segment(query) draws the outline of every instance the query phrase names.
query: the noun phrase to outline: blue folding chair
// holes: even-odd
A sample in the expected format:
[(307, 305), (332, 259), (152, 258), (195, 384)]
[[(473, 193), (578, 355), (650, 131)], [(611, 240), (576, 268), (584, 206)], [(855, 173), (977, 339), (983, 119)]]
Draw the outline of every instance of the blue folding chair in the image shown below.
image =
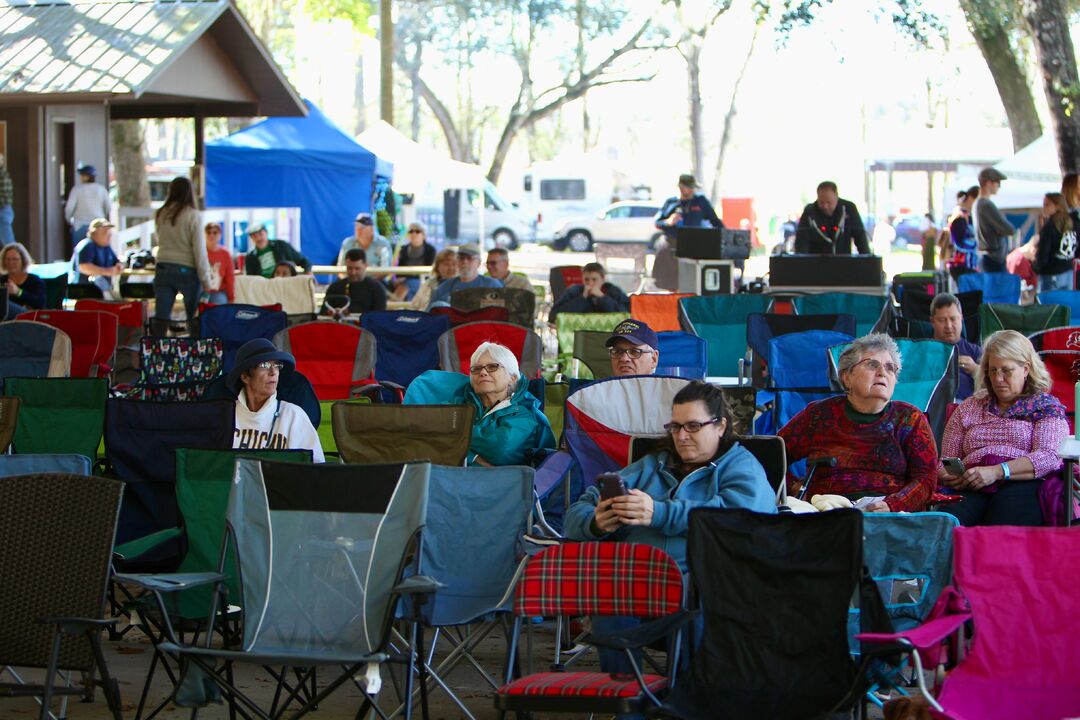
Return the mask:
[(1080, 290), (1055, 290), (1037, 294), (1036, 299), (1037, 303), (1051, 305), (1062, 305), (1070, 308), (1072, 317), (1080, 318)]
[(658, 332), (659, 363), (654, 374), (682, 377), (691, 379), (704, 380), (706, 376), (708, 357), (708, 344), (706, 340), (690, 333), (676, 331)]
[(706, 340), (708, 353), (707, 376), (740, 377), (746, 352), (746, 319), (749, 314), (768, 312), (772, 306), (772, 297), (753, 293), (736, 295), (716, 295), (700, 297), (687, 297), (679, 299), (679, 319), (683, 329)]
[(405, 388), (418, 376), (424, 372), (439, 367), (439, 350), (437, 342), (440, 336), (450, 328), (450, 322), (447, 316), (430, 314), (425, 312), (404, 310), (400, 311), (380, 311), (364, 313), (361, 318), (361, 327), (376, 338), (375, 376), (377, 380), (393, 383)]
[(884, 296), (837, 292), (830, 292), (796, 297), (792, 302), (796, 313), (800, 315), (823, 314), (850, 314), (856, 318), (856, 336), (860, 336), (873, 332), (886, 332), (893, 314), (891, 302), (888, 297)]
[(854, 337), (856, 333), (856, 317), (850, 314), (804, 315), (769, 313), (752, 313), (747, 318), (746, 333), (747, 344), (751, 351), (752, 372), (751, 377), (753, 386), (760, 388), (768, 388), (770, 383), (768, 376), (769, 354), (769, 343), (772, 338), (788, 334), (814, 330), (828, 330)]
[(227, 374), (234, 365), (236, 351), (247, 341), (258, 338), (264, 338), (272, 341), (275, 335), (286, 328), (288, 321), (287, 313), (245, 304), (226, 304), (207, 308), (200, 316), (199, 330), (201, 338), (217, 337), (222, 339), (224, 351), (222, 371)]
[(73, 454), (43, 454), (22, 454), (0, 455), (0, 477), (10, 477), (24, 475), (46, 473), (57, 473), (88, 476), (92, 475), (92, 464), (90, 458), (83, 455)]
[(976, 290), (981, 290), (983, 294), (983, 303), (990, 303), (1019, 304), (1022, 284), (1020, 276), (1009, 273), (999, 273), (978, 272), (962, 274), (957, 280), (957, 287), (959, 292), (968, 292)]
[(772, 359), (769, 390), (758, 394), (758, 403), (763, 405), (770, 391), (772, 395), (772, 412), (761, 416), (755, 426), (755, 433), (761, 435), (773, 435), (809, 403), (836, 394), (830, 386), (828, 352), (830, 347), (838, 343), (849, 343), (853, 338), (847, 334), (826, 330), (811, 330), (803, 332), (791, 333), (772, 338), (769, 342), (768, 355)]

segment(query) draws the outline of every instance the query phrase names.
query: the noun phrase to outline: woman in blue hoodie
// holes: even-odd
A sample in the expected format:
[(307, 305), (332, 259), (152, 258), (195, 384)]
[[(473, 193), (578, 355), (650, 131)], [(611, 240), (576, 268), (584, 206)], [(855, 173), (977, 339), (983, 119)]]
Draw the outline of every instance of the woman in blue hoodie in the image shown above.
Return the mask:
[(528, 380), (521, 376), (517, 359), (509, 349), (496, 343), (485, 342), (480, 344), (471, 357), (469, 375), (435, 370), (425, 372), (410, 383), (404, 398), (404, 404), (472, 404), (476, 410), (470, 446), (466, 465), (529, 465), (530, 452), (539, 448), (555, 448), (555, 440), (549, 423), (538, 401), (527, 390)]

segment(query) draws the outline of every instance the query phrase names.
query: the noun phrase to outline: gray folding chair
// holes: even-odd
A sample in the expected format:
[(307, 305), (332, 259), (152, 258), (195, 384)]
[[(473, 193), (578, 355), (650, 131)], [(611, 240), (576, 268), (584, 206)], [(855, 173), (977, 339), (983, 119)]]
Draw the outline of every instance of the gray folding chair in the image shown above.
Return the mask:
[(334, 437), (342, 460), (346, 463), (408, 462), (418, 460), (428, 460), (435, 464), (457, 466), (463, 465), (469, 449), (475, 410), (471, 405), (421, 405), (363, 404), (338, 401), (332, 405), (331, 410)]

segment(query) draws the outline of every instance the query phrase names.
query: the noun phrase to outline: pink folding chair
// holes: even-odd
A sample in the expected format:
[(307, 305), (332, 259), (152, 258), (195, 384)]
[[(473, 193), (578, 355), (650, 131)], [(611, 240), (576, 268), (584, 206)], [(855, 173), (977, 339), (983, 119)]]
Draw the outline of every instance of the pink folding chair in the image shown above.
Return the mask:
[[(920, 688), (930, 702), (935, 717), (957, 720), (1056, 720), (1080, 716), (1080, 646), (1071, 630), (1080, 608), (1073, 568), (1080, 559), (1080, 533), (1064, 528), (998, 527), (957, 528), (954, 532), (954, 589), (946, 589), (927, 622), (904, 633), (858, 635), (864, 643), (903, 643), (913, 652)], [(968, 619), (973, 620), (974, 638), (966, 658), (947, 675), (935, 700), (923, 682), (922, 665), (936, 666), (943, 640), (961, 628)]]

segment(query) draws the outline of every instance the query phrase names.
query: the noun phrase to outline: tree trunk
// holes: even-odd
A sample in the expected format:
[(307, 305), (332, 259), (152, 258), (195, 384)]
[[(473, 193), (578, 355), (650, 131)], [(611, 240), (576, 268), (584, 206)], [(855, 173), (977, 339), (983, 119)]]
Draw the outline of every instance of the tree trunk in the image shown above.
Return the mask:
[(719, 202), (720, 186), (727, 149), (731, 139), (734, 120), (737, 113), (737, 101), (739, 90), (755, 48), (763, 23), (757, 22), (748, 48), (733, 86), (728, 109), (725, 115), (714, 174), (710, 197), (714, 205)]
[(1011, 45), (1007, 28), (1001, 21), (994, 0), (959, 0), (968, 24), (992, 75), (1006, 113), (1013, 140), (1014, 150), (1018, 150), (1042, 136), (1042, 127), (1037, 114), (1032, 93), (1022, 66)]
[(704, 144), (702, 122), (703, 111), (702, 106), (700, 76), (701, 72), (700, 61), (702, 49), (702, 44), (698, 37), (692, 37), (679, 46), (687, 66), (689, 114), (689, 130), (690, 134), (692, 171), (698, 183), (704, 183), (703, 171), (704, 163)]
[(112, 155), (118, 188), (119, 205), (123, 207), (149, 207), (150, 197), (146, 168), (143, 129), (139, 120), (113, 120), (110, 124), (112, 143)]
[(1063, 174), (1077, 171), (1080, 151), (1080, 108), (1077, 103), (1080, 98), (1080, 82), (1066, 13), (1062, 0), (1024, 0), (1022, 7), (1024, 15), (1031, 29), (1057, 147), (1060, 169)]
[(357, 136), (366, 129), (366, 106), (364, 96), (364, 88), (365, 80), (363, 68), (363, 60), (362, 55), (358, 52), (356, 57), (355, 70), (354, 97), (353, 105), (355, 114), (354, 125), (354, 132)]
[(380, 0), (380, 15), (379, 28), (380, 50), (380, 79), (381, 119), (391, 125), (394, 125), (393, 80), (394, 38), (393, 25), (392, 0)]

